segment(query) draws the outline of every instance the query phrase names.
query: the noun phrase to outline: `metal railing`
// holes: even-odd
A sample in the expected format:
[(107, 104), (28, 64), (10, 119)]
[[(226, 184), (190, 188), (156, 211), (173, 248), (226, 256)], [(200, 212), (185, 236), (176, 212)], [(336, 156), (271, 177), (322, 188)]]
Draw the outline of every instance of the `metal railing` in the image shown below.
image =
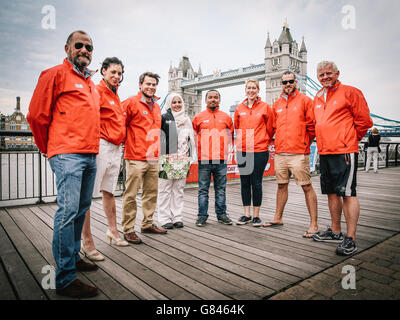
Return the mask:
[[(43, 157), (39, 151), (12, 150), (4, 150), (0, 152), (0, 206), (19, 205), (18, 201), (24, 200), (23, 204), (27, 204), (48, 202), (56, 200), (57, 192), (55, 176), (51, 169), (47, 158)], [(399, 143), (380, 143), (381, 151), (379, 155), (379, 168), (394, 166), (400, 165)], [(125, 163), (121, 168), (121, 172), (119, 176), (116, 195), (121, 195), (125, 189), (125, 180), (126, 176), (125, 169)], [(359, 149), (359, 168), (365, 168), (366, 164), (367, 154), (364, 148), (364, 144), (360, 142)], [(11, 134), (6, 131), (0, 131), (0, 136), (5, 136)], [(25, 132), (19, 135), (32, 136), (31, 132)]]
[[(400, 163), (399, 147), (400, 143), (380, 143), (381, 151), (378, 156), (378, 167), (381, 168), (393, 166), (398, 166)], [(367, 161), (367, 152), (364, 148), (364, 144), (359, 144), (359, 167), (361, 163), (365, 169)]]
[[(26, 150), (22, 148), (0, 148), (0, 207), (13, 205), (51, 202), (56, 200), (57, 191), (55, 175), (51, 169), (48, 159), (42, 155), (38, 150)], [(124, 190), (125, 171), (124, 167), (119, 176), (116, 193), (118, 195), (122, 194)], [(15, 132), (0, 130), (0, 137), (10, 136)], [(24, 131), (17, 134), (20, 136), (32, 136), (31, 132)]]

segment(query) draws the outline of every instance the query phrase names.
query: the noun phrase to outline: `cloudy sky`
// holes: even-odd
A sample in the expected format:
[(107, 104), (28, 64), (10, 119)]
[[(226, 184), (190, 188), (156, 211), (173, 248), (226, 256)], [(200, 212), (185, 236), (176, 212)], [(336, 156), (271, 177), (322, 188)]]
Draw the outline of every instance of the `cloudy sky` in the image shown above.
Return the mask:
[[(170, 64), (177, 66), (182, 56), (187, 54), (195, 70), (201, 65), (203, 75), (211, 74), (217, 69), (223, 71), (264, 62), (264, 48), (268, 31), (272, 41), (279, 37), (283, 24), (287, 20), (293, 38), (299, 43), (304, 35), (308, 53), (308, 75), (316, 80), (316, 64), (322, 60), (334, 60), (341, 71), (340, 81), (362, 90), (369, 104), (371, 112), (391, 119), (400, 120), (400, 107), (398, 103), (398, 94), (400, 87), (399, 66), (400, 2), (396, 0), (360, 0), (356, 1), (326, 0), (250, 0), (163, 0), (131, 1), (79, 0), (59, 1), (45, 0), (27, 1), (2, 1), (0, 15), (0, 112), (11, 115), (15, 107), (15, 96), (21, 96), (21, 108), (25, 114), (28, 110), (29, 102), (41, 71), (61, 63), (65, 56), (64, 47), (66, 38), (72, 30), (83, 29), (90, 34), (94, 43), (93, 59), (90, 68), (98, 69), (106, 56), (117, 56), (125, 63), (125, 79), (119, 92), (122, 101), (138, 91), (138, 77), (144, 70), (160, 73), (161, 79), (157, 94), (163, 99), (167, 93), (167, 78)], [(244, 98), (244, 86), (221, 89), (223, 110), (228, 110), (229, 106)], [(49, 13), (45, 7), (50, 5), (55, 11), (55, 20), (49, 20)], [(98, 73), (93, 79), (96, 84), (101, 79)], [(53, 22), (55, 28), (45, 29)], [(265, 89), (259, 94), (265, 99)]]

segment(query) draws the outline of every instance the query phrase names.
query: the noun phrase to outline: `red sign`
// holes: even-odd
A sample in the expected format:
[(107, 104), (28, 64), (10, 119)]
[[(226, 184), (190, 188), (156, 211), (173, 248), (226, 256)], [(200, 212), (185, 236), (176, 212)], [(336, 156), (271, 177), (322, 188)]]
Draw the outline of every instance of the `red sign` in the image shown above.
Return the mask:
[[(236, 160), (236, 145), (230, 143), (229, 150), (227, 168), (228, 173), (227, 175), (227, 179), (231, 179), (240, 178), (238, 166)], [(269, 157), (268, 162), (265, 168), (264, 175), (265, 176), (271, 175), (275, 175), (274, 163), (275, 153), (275, 148), (273, 144), (271, 144), (268, 149), (269, 153)], [(187, 178), (186, 182), (198, 182), (198, 163), (196, 162), (191, 165), (189, 172), (189, 176)]]

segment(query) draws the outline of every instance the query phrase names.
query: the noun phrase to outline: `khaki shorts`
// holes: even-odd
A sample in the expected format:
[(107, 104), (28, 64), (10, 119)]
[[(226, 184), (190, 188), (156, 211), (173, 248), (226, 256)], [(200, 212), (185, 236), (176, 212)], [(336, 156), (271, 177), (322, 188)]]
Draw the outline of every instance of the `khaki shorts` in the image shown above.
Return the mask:
[(285, 155), (275, 154), (275, 169), (276, 179), (278, 184), (285, 184), (289, 183), (291, 175), (293, 175), (297, 185), (307, 185), (311, 184), (310, 167), (310, 162), (308, 154)]
[(115, 145), (103, 139), (100, 138), (99, 153), (96, 158), (97, 169), (93, 193), (93, 197), (100, 197), (101, 195), (100, 191), (104, 190), (112, 194), (114, 194), (118, 180), (118, 177), (120, 172), (120, 168), (122, 151), (122, 147), (119, 145)]

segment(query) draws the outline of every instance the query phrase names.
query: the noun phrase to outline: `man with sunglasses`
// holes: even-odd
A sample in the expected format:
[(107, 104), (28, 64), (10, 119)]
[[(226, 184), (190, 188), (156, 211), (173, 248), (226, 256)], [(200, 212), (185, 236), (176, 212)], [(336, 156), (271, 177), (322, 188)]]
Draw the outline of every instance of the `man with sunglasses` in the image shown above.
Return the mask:
[[(320, 168), (321, 192), (328, 195), (328, 204), (331, 216), (331, 225), (325, 232), (312, 236), (315, 241), (335, 242), (340, 243), (336, 250), (339, 255), (350, 255), (357, 251), (356, 238), (356, 228), (360, 210), (359, 202), (356, 196), (356, 178), (358, 159), (358, 142), (363, 138), (367, 131), (373, 124), (367, 103), (361, 91), (353, 87), (344, 85), (338, 80), (340, 73), (335, 63), (330, 61), (322, 61), (317, 66), (317, 77), (323, 88), (315, 95), (313, 108), (315, 116), (317, 144), (320, 156)], [(341, 215), (343, 209), (347, 227), (347, 234), (343, 237), (341, 230)]]
[(98, 294), (97, 288), (86, 284), (76, 278), (76, 271), (95, 271), (98, 267), (94, 264), (86, 262), (79, 256), (82, 229), (86, 211), (90, 208), (96, 172), (96, 155), (99, 151), (100, 129), (100, 122), (99, 101), (94, 84), (90, 78), (94, 73), (86, 68), (91, 63), (93, 47), (92, 40), (86, 32), (80, 30), (74, 32), (69, 36), (65, 45), (65, 51), (67, 55), (62, 64), (44, 71), (41, 74), (31, 100), (27, 117), (37, 146), (43, 155), (47, 158), (56, 177), (58, 209), (55, 214), (52, 246), (54, 258), (57, 266), (56, 271), (56, 292), (61, 295), (78, 298), (85, 298), (92, 297)]
[(314, 116), (312, 110), (313, 105), (311, 99), (298, 91), (296, 76), (292, 71), (287, 71), (282, 74), (281, 81), (282, 93), (280, 98), (273, 104), (274, 118), (273, 126), (275, 131), (275, 170), (278, 187), (277, 191), (275, 216), (271, 221), (264, 223), (263, 227), (270, 227), (282, 225), (282, 221), (283, 211), (288, 198), (288, 183), (292, 174), (297, 184), (302, 187), (305, 197), (306, 204), (310, 217), (310, 225), (303, 235), (304, 238), (311, 238), (314, 233), (318, 232), (317, 215), (317, 199), (316, 194), (312, 186), (309, 163), (310, 145), (315, 137)]

